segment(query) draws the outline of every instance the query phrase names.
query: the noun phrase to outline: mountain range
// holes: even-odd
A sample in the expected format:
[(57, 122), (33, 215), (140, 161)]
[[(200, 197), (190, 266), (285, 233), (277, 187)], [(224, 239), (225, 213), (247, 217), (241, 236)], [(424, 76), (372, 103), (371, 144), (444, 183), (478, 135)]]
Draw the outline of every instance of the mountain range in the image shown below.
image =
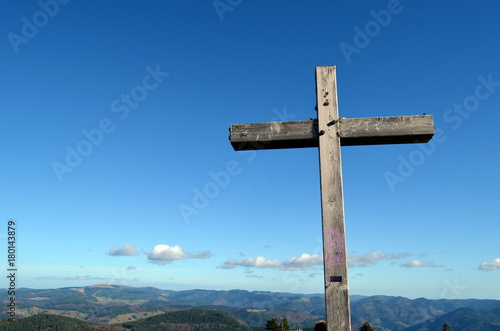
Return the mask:
[[(113, 325), (121, 330), (140, 329), (133, 323), (160, 320), (159, 325), (165, 325), (178, 318), (203, 311), (205, 315), (221, 319), (219, 324), (210, 320), (211, 325), (224, 329), (224, 323), (236, 323), (230, 329), (253, 330), (265, 325), (267, 320), (274, 318), (287, 318), (292, 328), (311, 328), (316, 320), (325, 319), (324, 295), (318, 294), (299, 294), (276, 292), (235, 290), (226, 291), (202, 290), (171, 291), (150, 287), (134, 287), (114, 285), (94, 285), (94, 286), (51, 289), (36, 289), (22, 288), (16, 290), (16, 320), (28, 317), (27, 322), (36, 323), (30, 320), (38, 315), (45, 316), (45, 320), (50, 320), (48, 316), (55, 315), (90, 322), (104, 327)], [(439, 330), (444, 323), (450, 325), (452, 330), (500, 330), (500, 300), (459, 299), (449, 300), (410, 299), (402, 297), (380, 296), (351, 296), (351, 311), (353, 330), (357, 330), (366, 320), (378, 331), (416, 331)], [(0, 292), (0, 299), (5, 304), (10, 301), (6, 289)], [(3, 321), (10, 318), (4, 311), (0, 316)], [(186, 323), (178, 323), (180, 330), (186, 330)], [(219, 312), (214, 317), (209, 312)], [(175, 315), (170, 314), (175, 312), (180, 312)], [(194, 312), (184, 313), (190, 310)]]

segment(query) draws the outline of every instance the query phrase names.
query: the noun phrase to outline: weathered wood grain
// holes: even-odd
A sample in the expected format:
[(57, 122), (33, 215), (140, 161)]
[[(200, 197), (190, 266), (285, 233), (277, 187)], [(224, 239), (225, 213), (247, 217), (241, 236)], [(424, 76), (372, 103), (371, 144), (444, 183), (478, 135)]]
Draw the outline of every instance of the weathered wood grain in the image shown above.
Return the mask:
[(426, 143), (434, 136), (434, 124), (432, 115), (417, 115), (415, 116), (375, 117), (369, 118), (340, 118), (340, 136), (342, 146), (363, 145), (390, 144), (417, 143)]
[[(350, 308), (348, 284), (347, 256), (346, 252), (345, 229), (341, 161), (340, 140), (341, 124), (337, 121), (338, 117), (336, 74), (336, 67), (316, 67), (316, 86), (318, 117), (318, 130), (322, 133), (319, 137), (319, 150), (322, 218), (323, 234), (323, 248), (327, 331), (342, 331), (351, 330)], [(341, 281), (331, 281), (335, 279)]]
[[(342, 146), (414, 143), (424, 143), (429, 141), (434, 134), (434, 124), (432, 115), (419, 115), (415, 116), (378, 117), (366, 118), (339, 118), (339, 133)], [(230, 142), (235, 150), (275, 149), (290, 148), (319, 147), (318, 141), (319, 133), (317, 120), (275, 122), (242, 124), (233, 124), (230, 128)]]
[(308, 121), (274, 122), (263, 123), (241, 124), (233, 124), (230, 128), (230, 142), (235, 150), (272, 149), (288, 148), (311, 147), (318, 147), (318, 138), (317, 121)]
[(351, 328), (344, 212), (340, 146), (412, 143), (426, 143), (434, 136), (434, 124), (432, 115), (361, 118), (339, 118), (337, 100), (336, 67), (316, 67), (316, 87), (318, 120), (243, 124), (233, 124), (230, 128), (230, 142), (235, 150), (243, 150), (312, 147), (319, 147), (323, 242), (324, 273), (327, 326), (328, 331), (347, 331)]

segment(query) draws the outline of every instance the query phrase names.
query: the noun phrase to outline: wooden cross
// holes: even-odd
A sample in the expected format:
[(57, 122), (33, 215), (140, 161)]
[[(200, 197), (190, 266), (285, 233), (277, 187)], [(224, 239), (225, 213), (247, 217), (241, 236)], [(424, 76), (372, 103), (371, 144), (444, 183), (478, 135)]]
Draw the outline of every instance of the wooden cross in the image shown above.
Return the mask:
[(435, 133), (432, 115), (361, 118), (339, 118), (337, 101), (336, 70), (335, 66), (316, 67), (317, 120), (239, 124), (232, 124), (230, 130), (230, 142), (235, 150), (274, 149), (308, 147), (319, 147), (322, 218), (323, 234), (323, 252), (327, 330), (332, 331), (351, 331), (345, 232), (340, 146), (413, 143), (427, 143)]

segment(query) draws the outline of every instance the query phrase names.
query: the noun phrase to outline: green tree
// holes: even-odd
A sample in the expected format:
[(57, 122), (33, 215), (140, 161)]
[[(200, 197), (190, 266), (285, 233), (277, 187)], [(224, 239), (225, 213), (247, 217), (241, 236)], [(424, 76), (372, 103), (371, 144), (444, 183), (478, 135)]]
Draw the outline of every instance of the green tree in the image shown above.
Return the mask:
[(285, 318), (282, 319), (281, 328), (278, 330), (290, 331), (290, 328), (288, 320)]
[(374, 331), (374, 330), (370, 324), (370, 323), (366, 321), (360, 328), (360, 331)]
[(273, 318), (269, 320), (268, 319), (265, 328), (267, 330), (275, 331), (279, 331), (281, 330), (281, 326), (279, 325), (277, 319), (275, 318)]
[(448, 326), (449, 325), (445, 323), (442, 327), (442, 329), (440, 330), (445, 331), (451, 331), (451, 328)]

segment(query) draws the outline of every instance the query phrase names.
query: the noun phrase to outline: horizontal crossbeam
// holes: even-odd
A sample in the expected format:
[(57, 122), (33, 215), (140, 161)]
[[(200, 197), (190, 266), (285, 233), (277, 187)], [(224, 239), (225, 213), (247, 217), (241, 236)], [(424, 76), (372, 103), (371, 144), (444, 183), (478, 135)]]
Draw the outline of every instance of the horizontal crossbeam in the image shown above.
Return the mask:
[[(378, 117), (366, 118), (339, 118), (339, 132), (342, 146), (415, 143), (424, 143), (429, 141), (434, 134), (434, 124), (432, 115), (419, 115), (415, 116)], [(230, 128), (230, 141), (235, 151), (236, 150), (275, 149), (309, 147), (319, 147), (318, 137), (323, 133), (316, 120), (301, 121), (275, 122), (240, 124), (232, 124)], [(328, 123), (332, 125), (336, 123)]]

